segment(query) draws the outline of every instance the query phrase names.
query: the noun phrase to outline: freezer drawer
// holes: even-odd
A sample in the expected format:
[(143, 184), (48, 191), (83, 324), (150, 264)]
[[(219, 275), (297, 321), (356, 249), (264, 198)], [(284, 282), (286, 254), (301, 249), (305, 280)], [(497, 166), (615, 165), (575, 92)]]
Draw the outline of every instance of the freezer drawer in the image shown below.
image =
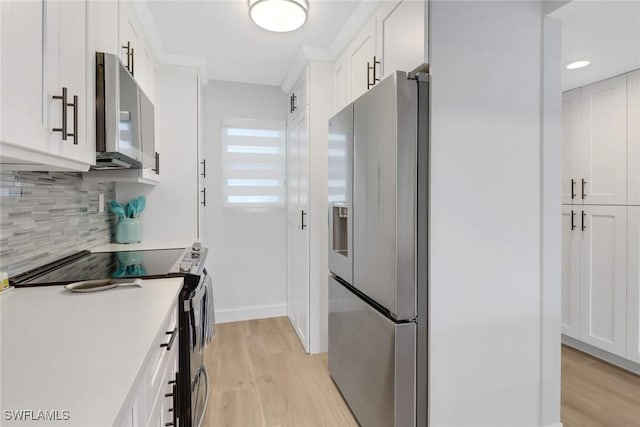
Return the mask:
[(330, 374), (360, 424), (364, 427), (415, 426), (416, 336), (416, 323), (396, 323), (381, 314), (332, 277), (329, 277), (329, 347), (328, 360)]

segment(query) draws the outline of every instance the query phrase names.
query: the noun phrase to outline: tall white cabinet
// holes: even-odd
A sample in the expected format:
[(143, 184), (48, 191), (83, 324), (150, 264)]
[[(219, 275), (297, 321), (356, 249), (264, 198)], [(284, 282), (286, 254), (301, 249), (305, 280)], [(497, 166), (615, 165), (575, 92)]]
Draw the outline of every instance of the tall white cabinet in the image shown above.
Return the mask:
[(329, 63), (311, 62), (302, 73), (287, 101), (287, 222), (287, 314), (306, 351), (312, 353), (327, 352), (327, 288), (328, 266), (327, 202), (328, 198), (327, 178), (328, 174), (328, 122), (334, 107), (334, 66)]
[(563, 93), (563, 188), (562, 231), (563, 251), (562, 294), (562, 333), (574, 339), (584, 349), (614, 362), (625, 359), (638, 363), (640, 347), (640, 290), (640, 206), (635, 206), (640, 189), (640, 176), (638, 171), (640, 163), (640, 71), (635, 71)]

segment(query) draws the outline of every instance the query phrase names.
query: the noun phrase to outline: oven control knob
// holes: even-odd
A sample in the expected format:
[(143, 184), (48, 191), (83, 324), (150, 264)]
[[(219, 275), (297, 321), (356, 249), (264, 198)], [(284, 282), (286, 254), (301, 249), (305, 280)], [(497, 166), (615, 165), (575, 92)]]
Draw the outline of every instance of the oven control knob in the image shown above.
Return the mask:
[(194, 242), (192, 246), (192, 250), (196, 252), (200, 252), (202, 249), (202, 244), (199, 242)]
[(192, 264), (191, 262), (181, 262), (179, 266), (179, 270), (182, 272), (188, 272), (191, 270)]

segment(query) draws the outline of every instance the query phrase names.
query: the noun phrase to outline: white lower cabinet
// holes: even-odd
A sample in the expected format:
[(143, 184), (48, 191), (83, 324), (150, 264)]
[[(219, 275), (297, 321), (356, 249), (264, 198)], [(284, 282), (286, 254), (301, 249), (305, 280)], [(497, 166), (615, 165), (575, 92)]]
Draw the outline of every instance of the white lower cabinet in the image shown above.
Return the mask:
[(154, 343), (145, 360), (140, 376), (136, 381), (128, 398), (122, 408), (114, 426), (123, 427), (163, 427), (169, 425), (178, 426), (175, 417), (177, 413), (177, 382), (179, 342), (178, 329), (178, 308), (177, 301), (168, 314), (167, 318), (154, 339)]
[(640, 206), (632, 206), (628, 208), (629, 223), (628, 256), (628, 276), (627, 299), (627, 358), (637, 363), (640, 363)]
[(580, 339), (587, 343), (620, 356), (624, 357), (626, 352), (626, 301), (627, 271), (626, 267), (627, 255), (627, 206), (584, 206), (580, 213), (580, 226), (583, 230), (581, 254), (581, 318)]
[(565, 206), (563, 208), (563, 262), (562, 285), (562, 333), (586, 343), (621, 357), (625, 357), (627, 342), (627, 241), (628, 234), (626, 206)]

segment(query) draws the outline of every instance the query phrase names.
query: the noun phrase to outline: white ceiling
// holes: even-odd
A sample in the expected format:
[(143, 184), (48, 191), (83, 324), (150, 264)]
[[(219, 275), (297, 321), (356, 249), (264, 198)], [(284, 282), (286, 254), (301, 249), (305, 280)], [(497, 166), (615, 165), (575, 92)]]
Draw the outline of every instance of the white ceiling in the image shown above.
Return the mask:
[(301, 29), (288, 33), (272, 33), (258, 27), (249, 19), (247, 0), (184, 1), (148, 1), (148, 6), (159, 36), (167, 54), (172, 54), (205, 57), (210, 79), (280, 86), (302, 47), (328, 49), (359, 5), (361, 0), (310, 0), (308, 21)]
[[(629, 71), (640, 68), (640, 0), (622, 1), (593, 1), (575, 0), (553, 12), (552, 16), (562, 21), (562, 91), (575, 88)], [(576, 70), (565, 70), (564, 65), (582, 59), (590, 60), (591, 64), (584, 68)]]

